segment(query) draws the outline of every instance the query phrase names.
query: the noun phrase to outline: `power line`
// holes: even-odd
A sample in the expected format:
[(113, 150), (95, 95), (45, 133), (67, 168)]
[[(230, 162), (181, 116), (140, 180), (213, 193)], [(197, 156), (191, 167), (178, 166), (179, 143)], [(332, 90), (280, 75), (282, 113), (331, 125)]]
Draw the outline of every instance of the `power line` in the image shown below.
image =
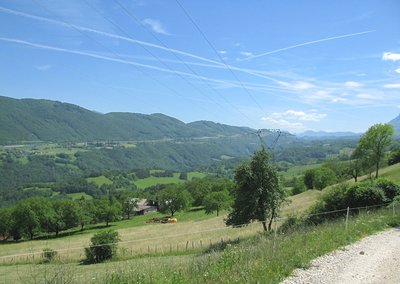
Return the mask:
[[(179, 61), (184, 64), (185, 67), (192, 73), (200, 78), (210, 89), (216, 93), (228, 104), (235, 110), (252, 123), (253, 123), (252, 119), (251, 119), (231, 103), (220, 93), (218, 92), (213, 88), (212, 88), (208, 82), (192, 68), (174, 52), (172, 52), (171, 48), (166, 45), (158, 36), (145, 25), (131, 12), (123, 5), (118, 0), (114, 0), (124, 12), (130, 17), (138, 24), (142, 26), (147, 32), (167, 50)], [(211, 97), (204, 93), (204, 95), (215, 103), (222, 108), (223, 108), (220, 104)], [(160, 61), (158, 57), (156, 58)]]
[[(40, 3), (39, 3), (35, 0), (31, 0), (46, 11), (54, 17), (58, 18), (65, 25), (75, 30), (90, 40), (93, 41), (100, 46), (118, 58), (119, 60), (124, 61), (125, 59), (116, 52), (106, 46), (99, 41), (85, 33), (80, 29), (76, 27), (76, 26), (65, 21), (59, 17), (46, 7)], [(180, 94), (175, 90), (166, 84), (163, 83), (154, 76), (151, 75), (151, 73), (146, 72), (140, 68), (139, 68), (135, 65), (132, 64), (135, 68), (138, 71), (147, 76), (162, 86), (166, 88), (179, 97), (187, 99), (186, 98), (186, 97)], [(170, 71), (175, 73), (177, 71), (170, 70)], [(210, 110), (204, 109), (208, 112)]]
[[(218, 105), (222, 108), (224, 108), (220, 105), (213, 99), (207, 95), (199, 88), (180, 74), (174, 69), (172, 68), (164, 61), (152, 52), (144, 45), (138, 42), (135, 43), (138, 45), (144, 50), (151, 56), (153, 57), (160, 63), (176, 75), (183, 80), (189, 85), (195, 89), (201, 94), (209, 99)], [(86, 0), (84, 0), (85, 3), (92, 8), (95, 12), (112, 25), (117, 28), (120, 32), (130, 39), (132, 39), (129, 34), (114, 21), (104, 15), (94, 6)]]
[(252, 100), (260, 109), (266, 116), (267, 114), (262, 107), (257, 101), (247, 88), (245, 86), (243, 83), (233, 71), (231, 68), (225, 61), (213, 45), (208, 39), (207, 37), (189, 14), (188, 12), (181, 4), (178, 0), (175, 0), (178, 5), (179, 6), (190, 21), (195, 27), (200, 34), (201, 34), (203, 38), (208, 44), (220, 60), (230, 72), (239, 83), (241, 86), (246, 92)]

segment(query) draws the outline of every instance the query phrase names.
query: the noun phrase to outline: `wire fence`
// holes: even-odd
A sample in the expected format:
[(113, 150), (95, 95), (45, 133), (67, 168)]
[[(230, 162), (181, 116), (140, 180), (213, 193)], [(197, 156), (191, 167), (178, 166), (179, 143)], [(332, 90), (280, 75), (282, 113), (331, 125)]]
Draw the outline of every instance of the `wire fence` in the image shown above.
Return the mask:
[[(123, 240), (117, 243), (110, 243), (104, 245), (113, 245), (117, 244), (119, 247), (119, 256), (122, 258), (136, 257), (150, 255), (160, 255), (186, 253), (192, 253), (196, 251), (200, 251), (216, 249), (241, 240), (263, 231), (261, 223), (271, 221), (267, 220), (265, 221), (257, 221), (231, 226), (224, 226), (203, 230), (196, 230), (184, 233), (161, 235), (156, 237), (131, 239)], [(57, 253), (57, 259), (64, 261), (78, 261), (85, 258), (84, 249), (90, 246), (88, 242), (87, 245), (71, 246), (69, 241), (64, 244), (64, 248), (52, 249), (52, 242), (47, 242), (35, 251), (31, 248), (25, 248), (29, 252), (4, 255), (0, 255), (0, 264), (9, 264), (39, 262), (44, 260), (44, 249), (50, 249)], [(312, 217), (333, 214), (343, 213), (344, 222), (346, 233), (349, 228), (349, 219), (353, 212), (358, 213), (364, 211), (368, 212), (369, 210), (379, 208), (386, 208), (387, 213), (391, 211), (393, 218), (398, 214), (397, 205), (388, 203), (374, 205), (349, 208), (349, 207), (341, 209), (311, 214), (293, 215), (300, 219), (304, 220)], [(279, 233), (280, 226), (286, 221), (294, 216), (285, 216), (273, 218), (273, 228), (274, 248), (275, 246), (275, 240)], [(176, 224), (170, 224), (171, 231)], [(10, 245), (19, 245), (17, 243)]]

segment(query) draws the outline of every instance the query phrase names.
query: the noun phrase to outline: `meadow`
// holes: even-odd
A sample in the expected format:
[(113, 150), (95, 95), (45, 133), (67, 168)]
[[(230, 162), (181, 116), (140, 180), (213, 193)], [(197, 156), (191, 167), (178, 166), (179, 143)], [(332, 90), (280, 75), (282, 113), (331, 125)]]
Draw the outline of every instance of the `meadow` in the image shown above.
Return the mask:
[[(146, 223), (147, 219), (163, 216), (159, 213), (154, 213), (143, 216), (136, 216), (131, 219), (112, 223), (111, 228), (119, 232), (121, 239), (117, 258), (109, 262), (93, 265), (80, 265), (84, 257), (84, 247), (88, 246), (92, 235), (104, 229), (104, 226), (90, 226), (82, 232), (77, 229), (64, 232), (60, 238), (39, 238), (35, 240), (0, 244), (0, 283), (18, 282), (23, 283), (189, 283), (230, 283), (234, 281), (255, 283), (264, 279), (269, 279), (271, 283), (277, 283), (290, 274), (293, 269), (307, 266), (310, 260), (325, 253), (357, 240), (367, 235), (400, 223), (399, 208), (391, 208), (365, 212), (351, 216), (346, 231), (344, 218), (314, 227), (305, 226), (296, 231), (279, 233), (279, 227), (284, 220), (276, 222), (277, 234), (265, 234), (258, 222), (238, 228), (226, 227), (223, 221), (226, 211), (222, 216), (208, 215), (200, 208), (195, 208), (191, 211), (175, 213), (179, 223), (172, 224)], [(307, 214), (307, 209), (311, 207), (323, 192), (310, 190), (291, 197), (280, 213), (280, 217)], [(381, 170), (381, 175), (392, 180), (398, 180), (400, 165), (394, 165)], [(43, 263), (42, 252), (46, 247), (58, 252), (56, 259), (49, 263)], [(65, 275), (71, 276), (64, 279)]]

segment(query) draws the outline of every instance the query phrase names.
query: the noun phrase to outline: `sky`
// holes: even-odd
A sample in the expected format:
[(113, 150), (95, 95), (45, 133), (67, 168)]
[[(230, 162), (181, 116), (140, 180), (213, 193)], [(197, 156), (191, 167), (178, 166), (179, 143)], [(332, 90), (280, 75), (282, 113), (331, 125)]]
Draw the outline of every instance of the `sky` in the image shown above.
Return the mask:
[(243, 0), (196, 1), (188, 0), (116, 0), (112, 1), (90, 0), (55, 1), (51, 0), (1, 0), (0, 5), (0, 95), (9, 97), (47, 99), (76, 104), (88, 109), (102, 113), (115, 112), (162, 113), (186, 122), (205, 120), (257, 129), (277, 128), (295, 133), (311, 130), (364, 132), (373, 124), (387, 122), (400, 114), (400, 1), (306, 0), (247, 1)]

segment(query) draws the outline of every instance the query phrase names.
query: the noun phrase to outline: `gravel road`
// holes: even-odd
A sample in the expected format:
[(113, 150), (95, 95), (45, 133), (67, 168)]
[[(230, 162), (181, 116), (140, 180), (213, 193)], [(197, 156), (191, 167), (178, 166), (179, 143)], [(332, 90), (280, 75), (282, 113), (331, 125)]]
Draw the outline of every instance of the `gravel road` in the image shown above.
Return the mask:
[(312, 261), (310, 268), (306, 270), (300, 269), (295, 270), (293, 276), (285, 280), (280, 284), (317, 283), (322, 283), (326, 284), (331, 283), (349, 283), (353, 284), (360, 283), (366, 283), (370, 284), (375, 283), (383, 284), (400, 283), (400, 228), (392, 229), (367, 237), (356, 243), (345, 247), (341, 249), (318, 258)]

